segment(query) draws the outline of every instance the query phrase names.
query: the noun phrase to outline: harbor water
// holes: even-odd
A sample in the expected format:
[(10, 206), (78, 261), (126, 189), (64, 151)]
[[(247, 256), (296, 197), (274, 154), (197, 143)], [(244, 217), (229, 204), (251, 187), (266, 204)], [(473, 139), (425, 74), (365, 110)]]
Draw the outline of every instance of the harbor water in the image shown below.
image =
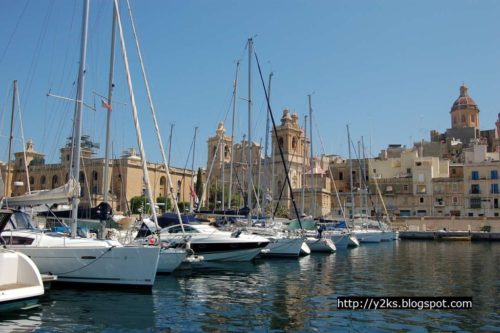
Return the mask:
[[(431, 332), (435, 331), (484, 332), (500, 331), (500, 244), (491, 242), (394, 241), (385, 243), (362, 245), (361, 247), (331, 254), (316, 254), (296, 259), (261, 259), (254, 262), (222, 264), (202, 269), (183, 270), (167, 276), (158, 276), (152, 292), (127, 292), (113, 290), (52, 289), (40, 300), (41, 306), (29, 311), (0, 315), (0, 332), (270, 332), (327, 332)], [(337, 298), (340, 296), (473, 296), (473, 308), (464, 310), (337, 310)]]

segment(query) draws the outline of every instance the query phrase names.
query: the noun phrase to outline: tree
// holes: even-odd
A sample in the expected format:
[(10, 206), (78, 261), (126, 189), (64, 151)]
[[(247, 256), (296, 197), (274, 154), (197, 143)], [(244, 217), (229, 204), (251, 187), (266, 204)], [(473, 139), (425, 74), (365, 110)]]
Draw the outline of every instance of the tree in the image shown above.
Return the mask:
[(144, 212), (144, 207), (143, 207), (147, 201), (147, 198), (144, 196), (134, 196), (136, 197), (132, 197), (130, 201), (130, 209), (133, 214), (138, 214), (142, 212)]
[[(198, 197), (202, 195), (203, 189), (202, 168), (199, 168), (197, 174), (195, 187), (195, 191), (198, 196)], [(200, 197), (199, 199), (201, 199)]]
[(190, 203), (188, 202), (178, 202), (178, 207), (180, 212), (182, 213), (189, 209), (189, 207)]
[(157, 198), (156, 201), (159, 205), (158, 205), (161, 212), (162, 213), (164, 213), (166, 211), (171, 209), (172, 207), (171, 201), (170, 198), (166, 198), (166, 197), (161, 196)]

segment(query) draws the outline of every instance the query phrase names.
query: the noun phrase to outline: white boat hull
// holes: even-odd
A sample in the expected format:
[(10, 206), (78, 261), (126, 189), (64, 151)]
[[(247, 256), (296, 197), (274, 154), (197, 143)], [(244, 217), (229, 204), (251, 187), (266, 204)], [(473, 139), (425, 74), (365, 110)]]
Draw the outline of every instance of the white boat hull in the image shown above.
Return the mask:
[(306, 239), (306, 243), (312, 252), (334, 252), (336, 251), (336, 247), (332, 240), (329, 238), (322, 238), (318, 239), (318, 238), (309, 237)]
[(380, 243), (382, 238), (382, 231), (378, 230), (354, 230), (353, 232), (356, 237), (359, 241), (361, 243)]
[(304, 242), (303, 238), (300, 237), (296, 238), (291, 238), (283, 237), (285, 238), (277, 237), (269, 237), (270, 243), (262, 251), (261, 255), (266, 256), (281, 256), (298, 257), (301, 252), (302, 245)]
[(32, 260), (27, 256), (21, 253), (8, 250), (0, 250), (0, 312), (23, 309), (27, 309), (37, 305), (38, 301), (38, 297), (44, 294), (44, 288), (42, 279), (38, 269)]
[(126, 285), (149, 288), (153, 286), (158, 265), (160, 247), (152, 247), (129, 246), (117, 247), (44, 247), (12, 246), (12, 248), (29, 256), (36, 265), (41, 273), (58, 275), (58, 282), (90, 284)]
[(347, 249), (347, 248), (349, 245), (349, 234), (347, 233), (339, 234), (341, 233), (337, 234), (328, 234), (328, 236), (332, 241), (334, 244), (336, 248), (336, 250)]
[(396, 239), (395, 234), (395, 232), (390, 230), (385, 230), (382, 232), (382, 236), (381, 241), (391, 241)]
[(181, 249), (169, 248), (162, 248), (160, 252), (158, 264), (157, 273), (171, 273), (180, 266), (186, 257), (187, 254), (185, 250)]

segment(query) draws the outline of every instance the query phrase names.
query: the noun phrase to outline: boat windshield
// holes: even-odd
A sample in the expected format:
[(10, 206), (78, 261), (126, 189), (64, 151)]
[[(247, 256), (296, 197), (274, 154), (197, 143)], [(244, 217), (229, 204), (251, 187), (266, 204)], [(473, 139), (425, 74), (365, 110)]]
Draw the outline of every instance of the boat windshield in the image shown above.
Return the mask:
[(23, 229), (34, 229), (34, 226), (33, 226), (31, 217), (27, 214), (23, 212), (19, 211), (15, 211), (11, 216), (10, 220), (9, 222), (5, 228), (5, 230), (16, 229), (22, 230)]

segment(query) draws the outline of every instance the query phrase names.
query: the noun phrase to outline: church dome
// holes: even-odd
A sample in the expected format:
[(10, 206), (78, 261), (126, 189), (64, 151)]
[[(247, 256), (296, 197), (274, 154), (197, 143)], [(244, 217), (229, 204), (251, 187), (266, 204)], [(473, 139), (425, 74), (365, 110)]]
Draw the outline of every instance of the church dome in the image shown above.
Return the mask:
[(479, 112), (478, 106), (477, 105), (473, 99), (468, 95), (468, 89), (463, 83), (460, 88), (460, 95), (453, 104), (453, 105), (450, 112), (452, 112), (459, 109), (474, 109), (478, 111)]

